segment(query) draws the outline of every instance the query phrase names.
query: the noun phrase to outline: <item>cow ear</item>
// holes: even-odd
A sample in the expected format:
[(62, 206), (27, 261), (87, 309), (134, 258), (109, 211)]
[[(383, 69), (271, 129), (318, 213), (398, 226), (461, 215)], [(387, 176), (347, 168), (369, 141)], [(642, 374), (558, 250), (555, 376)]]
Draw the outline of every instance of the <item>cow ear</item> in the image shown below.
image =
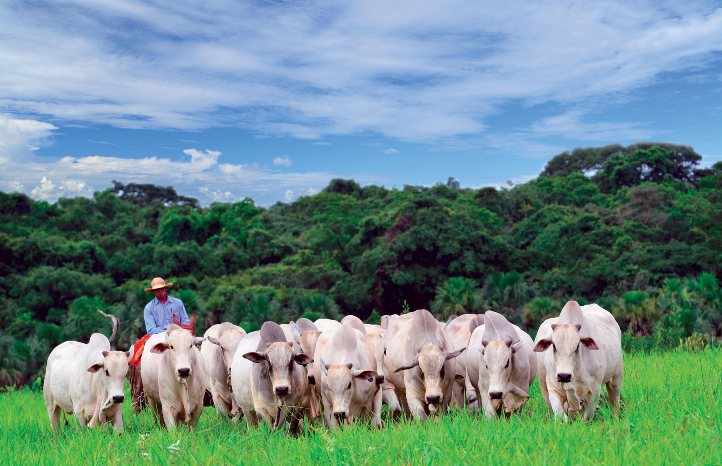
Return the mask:
[(168, 350), (169, 346), (167, 342), (161, 342), (156, 344), (150, 349), (151, 353), (157, 354), (161, 354)]
[(125, 354), (126, 357), (129, 358), (130, 358), (130, 351), (126, 351)]
[[(548, 339), (545, 339), (538, 341), (535, 346), (533, 351), (536, 352), (543, 352), (547, 350), (552, 344), (552, 341)], [(557, 324), (552, 324), (555, 325)]]
[(206, 340), (215, 345), (220, 346), (221, 346), (221, 344), (219, 340), (213, 337), (209, 336), (205, 338), (207, 339)]
[(313, 359), (307, 355), (303, 353), (299, 353), (294, 356), (294, 358), (295, 362), (300, 365), (305, 366), (309, 364), (313, 363)]
[(196, 317), (194, 313), (189, 317), (189, 327), (194, 330), (196, 322)]
[(596, 343), (594, 339), (590, 338), (583, 338), (582, 340), (581, 338), (581, 343), (585, 345), (588, 349), (593, 350), (599, 350), (599, 346)]
[(346, 366), (349, 370), (351, 370), (353, 366), (353, 364), (351, 363), (347, 363)]
[(523, 340), (519, 340), (519, 341), (515, 343), (510, 347), (512, 351), (512, 354), (516, 353), (523, 345), (524, 344)]
[(394, 373), (398, 373), (398, 372), (403, 370), (407, 370), (416, 366), (419, 364), (418, 355), (417, 355), (414, 360), (408, 362), (404, 364), (395, 370)]
[(101, 364), (95, 364), (91, 366), (90, 366), (87, 371), (92, 373), (96, 373), (102, 369), (103, 365)]
[(326, 375), (328, 374), (328, 370), (330, 367), (330, 365), (325, 364), (322, 358), (319, 358), (320, 366), (324, 374)]
[(104, 351), (103, 350), (102, 355), (104, 358), (108, 356), (109, 352), (110, 351)]
[(204, 337), (195, 337), (193, 341), (193, 344), (196, 345), (200, 345), (205, 339)]
[(179, 326), (181, 326), (181, 324), (178, 318), (174, 313), (173, 316), (173, 323)]
[(581, 326), (580, 324), (576, 324), (574, 325), (578, 332), (579, 330), (580, 332)]
[(243, 357), (248, 360), (254, 363), (261, 363), (265, 361), (267, 361), (267, 354), (265, 353), (251, 352), (243, 354)]
[(354, 371), (354, 377), (357, 379), (363, 379), (368, 380), (372, 383), (376, 375), (376, 371), (362, 371), (358, 370), (360, 371)]
[(458, 356), (466, 350), (466, 347), (460, 349), (446, 355), (446, 360), (449, 360)]
[(557, 327), (559, 325), (555, 324), (551, 324), (551, 328), (553, 332)]

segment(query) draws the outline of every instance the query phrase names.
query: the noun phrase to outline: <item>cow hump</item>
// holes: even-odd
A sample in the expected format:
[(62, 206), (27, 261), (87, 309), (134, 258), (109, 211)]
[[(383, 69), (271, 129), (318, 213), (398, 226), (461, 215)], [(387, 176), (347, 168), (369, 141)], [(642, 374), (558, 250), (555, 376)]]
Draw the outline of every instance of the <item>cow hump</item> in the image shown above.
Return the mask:
[(257, 351), (266, 352), (268, 343), (283, 342), (287, 342), (285, 334), (279, 324), (267, 320), (263, 325), (260, 331), (260, 340)]
[(502, 315), (493, 311), (487, 311), (484, 316), (484, 324), (485, 326), (482, 338), (483, 341), (512, 341), (512, 343), (519, 342), (520, 338), (513, 325)]
[(410, 335), (414, 338), (417, 343), (418, 349), (429, 344), (444, 347), (444, 342), (439, 335), (440, 331), (438, 322), (428, 310), (422, 309), (414, 312), (412, 319)]

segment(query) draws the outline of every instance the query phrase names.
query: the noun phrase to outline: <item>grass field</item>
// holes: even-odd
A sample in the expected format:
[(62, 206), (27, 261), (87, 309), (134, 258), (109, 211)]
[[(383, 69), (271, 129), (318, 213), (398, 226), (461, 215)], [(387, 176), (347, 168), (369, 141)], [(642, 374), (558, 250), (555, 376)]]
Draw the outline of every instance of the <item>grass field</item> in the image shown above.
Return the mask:
[(645, 356), (627, 356), (625, 360), (625, 379), (622, 391), (624, 407), (620, 418), (613, 416), (602, 406), (592, 422), (564, 424), (549, 419), (537, 383), (531, 388), (532, 398), (525, 412), (508, 420), (489, 421), (454, 410), (437, 422), (387, 424), (381, 432), (362, 425), (332, 433), (320, 427), (308, 427), (300, 437), (294, 438), (279, 432), (270, 433), (263, 427), (248, 433), (244, 423), (232, 423), (217, 419), (214, 410), (206, 408), (196, 431), (165, 432), (156, 427), (150, 414), (130, 415), (128, 402), (124, 408), (126, 431), (121, 437), (109, 430), (79, 432), (74, 418), (56, 435), (52, 434), (41, 393), (0, 392), (0, 461), (5, 464), (251, 464), (255, 465), (388, 464), (625, 464), (672, 464), (703, 465), (722, 464), (722, 351), (707, 350), (700, 353), (678, 352)]

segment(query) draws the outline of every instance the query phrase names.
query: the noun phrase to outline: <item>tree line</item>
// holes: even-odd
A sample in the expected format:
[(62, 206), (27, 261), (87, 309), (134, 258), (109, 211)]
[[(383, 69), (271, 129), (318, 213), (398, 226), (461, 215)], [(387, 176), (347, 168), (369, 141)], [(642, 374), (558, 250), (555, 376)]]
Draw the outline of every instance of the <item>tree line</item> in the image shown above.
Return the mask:
[(690, 147), (661, 142), (576, 149), (553, 157), (537, 179), (507, 188), (464, 188), (453, 178), (430, 187), (406, 185), (401, 189), (372, 185), (362, 187), (352, 180), (334, 179), (322, 192), (265, 209), (255, 205), (252, 199), (203, 207), (194, 199), (179, 195), (172, 187), (113, 182), (113, 187), (94, 194), (93, 198), (59, 199), (55, 204), (33, 200), (21, 193), (0, 193), (0, 365), (0, 386), (36, 379), (51, 348), (67, 339), (86, 340), (93, 331), (110, 332), (106, 320), (95, 309), (114, 313), (123, 321), (119, 344), (126, 347), (145, 333), (142, 308), (154, 297), (142, 291), (156, 275), (174, 283), (170, 294), (183, 300), (189, 312), (198, 316), (197, 334), (219, 321), (232, 321), (254, 331), (266, 320), (283, 322), (303, 316), (313, 319), (353, 314), (372, 322), (381, 316), (425, 307), (442, 319), (452, 315), (493, 309), (532, 332), (544, 318), (557, 313), (569, 298), (584, 303), (596, 302), (613, 312), (626, 332), (628, 348), (674, 345), (696, 333), (722, 337), (722, 161), (710, 168), (700, 168), (701, 156)]

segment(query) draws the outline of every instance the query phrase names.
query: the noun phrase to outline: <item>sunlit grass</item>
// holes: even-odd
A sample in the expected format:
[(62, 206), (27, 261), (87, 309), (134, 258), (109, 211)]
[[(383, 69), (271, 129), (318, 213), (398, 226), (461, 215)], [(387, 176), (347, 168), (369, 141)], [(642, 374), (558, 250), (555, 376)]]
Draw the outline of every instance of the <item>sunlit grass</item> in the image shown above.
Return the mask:
[(722, 464), (721, 436), (722, 432), (722, 353), (716, 349), (698, 353), (675, 353), (625, 357), (624, 408), (620, 418), (611, 414), (604, 403), (591, 423), (562, 424), (549, 418), (536, 381), (531, 390), (532, 399), (522, 415), (490, 422), (455, 410), (436, 422), (387, 424), (381, 432), (366, 425), (357, 425), (339, 432), (329, 432), (324, 427), (306, 426), (299, 438), (291, 437), (282, 432), (269, 432), (263, 427), (247, 432), (245, 422), (233, 423), (218, 419), (212, 409), (205, 410), (196, 431), (189, 432), (185, 429), (172, 433), (157, 428), (149, 412), (133, 416), (128, 405), (124, 406), (125, 432), (121, 437), (110, 430), (79, 431), (73, 416), (57, 435), (52, 433), (41, 393), (0, 392), (0, 460), (5, 464), (251, 464), (255, 465), (396, 464), (664, 464)]

